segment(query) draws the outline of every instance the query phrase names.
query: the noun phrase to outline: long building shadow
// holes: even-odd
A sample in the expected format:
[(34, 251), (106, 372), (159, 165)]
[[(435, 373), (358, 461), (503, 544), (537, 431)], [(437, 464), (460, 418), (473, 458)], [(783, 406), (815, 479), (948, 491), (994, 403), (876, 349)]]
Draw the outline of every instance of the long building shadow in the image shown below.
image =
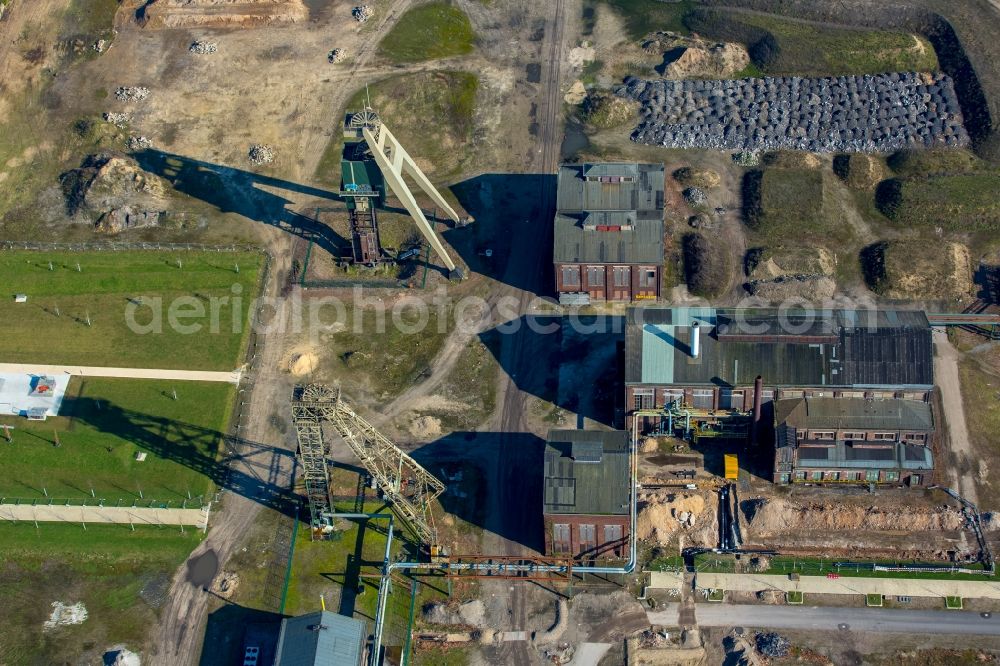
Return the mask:
[(258, 664), (273, 664), (282, 620), (284, 616), (231, 603), (226, 604), (209, 614), (205, 634), (204, 647), (198, 666), (227, 666), (243, 662), (246, 647), (256, 647), (260, 650)]
[[(439, 499), (445, 511), (466, 522), (538, 552), (544, 549), (542, 514), (543, 459), (544, 441), (532, 433), (454, 432), (411, 452), (414, 459), (445, 483), (446, 490)], [(453, 553), (459, 556), (471, 553)]]
[(444, 236), (471, 270), (517, 288), (539, 295), (553, 293), (551, 253), (553, 220), (556, 191), (556, 177), (552, 174), (483, 174), (453, 185), (451, 189), (461, 205), (476, 221), (468, 227), (443, 231)]
[(287, 208), (292, 201), (265, 188), (284, 190), (318, 198), (339, 201), (339, 197), (330, 191), (275, 178), (231, 167), (211, 163), (153, 149), (145, 149), (131, 154), (144, 170), (164, 178), (178, 191), (215, 206), (219, 211), (236, 213), (252, 220), (275, 226), (315, 243), (335, 256), (339, 256), (340, 248), (350, 246), (350, 242), (316, 219), (298, 213)]
[(92, 398), (76, 398), (76, 417), (100, 430), (112, 431), (119, 437), (162, 459), (179, 463), (210, 479), (218, 488), (238, 494), (294, 518), (301, 501), (291, 488), (297, 464), (292, 451), (224, 434), (212, 429), (133, 411), (103, 400), (97, 405)]
[[(563, 427), (582, 427), (581, 419), (590, 419), (606, 425), (614, 425), (619, 397), (622, 393), (619, 357), (624, 339), (624, 318), (619, 316), (546, 316), (524, 315), (519, 318), (499, 325), (480, 334), (480, 338), (519, 389), (550, 403), (557, 408), (575, 413), (578, 418), (578, 423), (561, 423)], [(504, 349), (512, 345), (525, 350), (522, 355), (505, 354)], [(516, 366), (508, 367), (509, 357)]]

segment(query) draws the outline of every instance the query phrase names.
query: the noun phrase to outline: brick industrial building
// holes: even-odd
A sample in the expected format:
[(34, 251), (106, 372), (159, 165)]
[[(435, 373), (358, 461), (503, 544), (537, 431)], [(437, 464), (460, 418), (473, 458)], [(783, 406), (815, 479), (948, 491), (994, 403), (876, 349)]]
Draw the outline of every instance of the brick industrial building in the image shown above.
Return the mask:
[(774, 483), (875, 483), (920, 486), (929, 484), (933, 464), (934, 422), (930, 405), (922, 402), (895, 399), (879, 400), (859, 398), (799, 398), (776, 401), (774, 405), (775, 447)]
[(624, 431), (553, 430), (549, 434), (544, 456), (543, 508), (545, 531), (545, 550), (547, 555), (571, 556), (586, 560), (624, 556), (628, 548), (630, 512), (630, 477), (628, 439)]
[[(930, 324), (922, 311), (874, 310), (817, 310), (781, 311), (774, 309), (736, 309), (647, 307), (630, 309), (626, 320), (625, 369), (626, 410), (631, 413), (637, 410), (656, 410), (672, 404), (681, 405), (698, 418), (709, 419), (754, 410), (755, 378), (760, 377), (760, 404), (765, 405), (775, 399), (820, 398), (895, 399), (928, 402), (933, 388), (933, 353)], [(646, 418), (641, 427), (647, 428), (655, 425)]]
[(656, 300), (660, 295), (664, 245), (664, 169), (663, 164), (605, 163), (601, 164), (561, 165), (558, 176), (557, 211), (554, 220), (554, 254), (556, 290), (563, 304), (586, 304), (592, 301), (617, 301)]

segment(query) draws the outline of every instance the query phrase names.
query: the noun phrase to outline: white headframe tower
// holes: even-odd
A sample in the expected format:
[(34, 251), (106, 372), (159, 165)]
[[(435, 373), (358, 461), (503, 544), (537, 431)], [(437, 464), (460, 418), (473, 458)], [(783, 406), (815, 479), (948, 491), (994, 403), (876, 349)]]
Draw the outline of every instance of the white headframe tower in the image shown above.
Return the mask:
[(347, 124), (347, 132), (360, 132), (371, 152), (372, 156), (390, 190), (395, 194), (412, 217), (421, 233), (448, 269), (450, 277), (459, 279), (463, 277), (461, 270), (452, 259), (416, 201), (414, 194), (404, 179), (407, 174), (417, 185), (453, 222), (459, 225), (463, 223), (455, 211), (432, 184), (398, 140), (370, 107), (366, 106), (363, 111), (351, 115)]

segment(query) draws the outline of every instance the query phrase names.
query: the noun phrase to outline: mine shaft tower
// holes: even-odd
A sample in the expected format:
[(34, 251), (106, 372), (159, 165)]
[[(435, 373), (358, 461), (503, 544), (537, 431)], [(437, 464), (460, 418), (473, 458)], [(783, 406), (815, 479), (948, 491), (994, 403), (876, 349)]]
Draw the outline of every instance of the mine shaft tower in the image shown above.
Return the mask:
[(422, 542), (432, 546), (438, 541), (430, 504), (445, 491), (445, 485), (431, 474), (346, 404), (339, 391), (326, 385), (296, 385), (293, 394), (292, 411), (298, 442), (298, 453), (303, 466), (313, 539), (322, 538), (333, 531), (333, 514), (323, 434), (323, 424), (330, 424), (346, 442), (373, 479), (386, 500)]
[(383, 260), (383, 249), (380, 241), (376, 209), (385, 203), (387, 191), (391, 191), (400, 201), (412, 218), (423, 237), (447, 267), (450, 277), (463, 278), (462, 272), (447, 251), (415, 199), (414, 194), (405, 180), (406, 175), (457, 225), (467, 224), (470, 220), (462, 220), (433, 185), (372, 108), (368, 104), (361, 111), (347, 114), (344, 123), (345, 144), (342, 155), (340, 195), (347, 201), (354, 262), (372, 266)]

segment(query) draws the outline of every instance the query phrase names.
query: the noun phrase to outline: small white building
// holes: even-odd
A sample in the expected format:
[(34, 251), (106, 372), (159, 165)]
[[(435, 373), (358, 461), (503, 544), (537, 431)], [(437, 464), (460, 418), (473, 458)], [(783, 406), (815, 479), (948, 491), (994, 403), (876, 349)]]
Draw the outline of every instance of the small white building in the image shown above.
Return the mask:
[(51, 376), (27, 373), (0, 373), (0, 415), (14, 415), (23, 416), (31, 420), (43, 420), (48, 417), (57, 416), (71, 377), (67, 374)]
[(15, 294), (15, 303), (23, 303), (27, 302), (27, 295), (25, 294)]

